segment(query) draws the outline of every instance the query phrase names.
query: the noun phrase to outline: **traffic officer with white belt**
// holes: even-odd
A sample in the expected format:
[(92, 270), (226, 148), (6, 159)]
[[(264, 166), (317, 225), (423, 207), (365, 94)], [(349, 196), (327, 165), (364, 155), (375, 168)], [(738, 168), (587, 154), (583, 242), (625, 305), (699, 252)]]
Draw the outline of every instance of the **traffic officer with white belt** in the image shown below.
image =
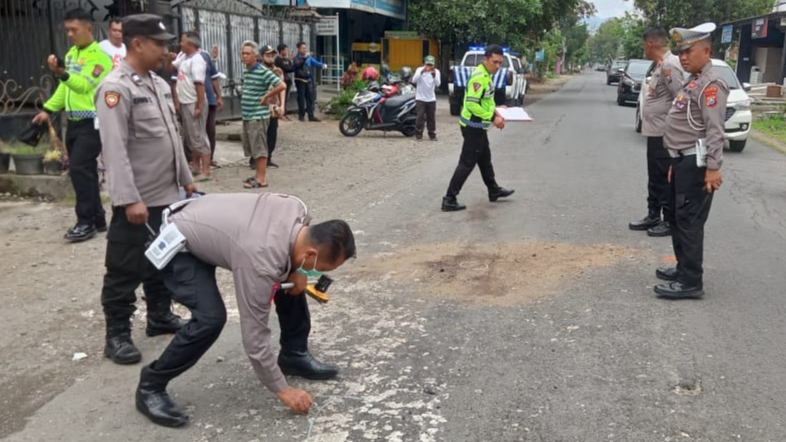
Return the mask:
[(698, 298), (703, 297), (703, 260), (704, 226), (709, 214), (713, 195), (722, 183), (721, 169), (723, 158), (725, 112), (729, 89), (712, 66), (710, 37), (716, 26), (712, 23), (706, 23), (690, 29), (675, 28), (670, 31), (683, 68), (690, 76), (675, 99), (668, 114), (664, 144), (672, 158), (670, 173), (670, 199), (673, 249), (677, 260), (677, 266), (673, 268), (661, 268), (656, 271), (657, 277), (670, 283), (655, 285), (654, 290), (659, 297), (675, 299)]
[(167, 32), (159, 16), (148, 14), (136, 14), (123, 19), (124, 41), (128, 51), (125, 60), (107, 76), (96, 92), (95, 99), (113, 212), (108, 234), (105, 265), (106, 271), (101, 298), (107, 324), (105, 355), (118, 364), (132, 364), (141, 361), (141, 355), (131, 339), (130, 317), (135, 310), (135, 289), (142, 283), (147, 305), (147, 320), (146, 335), (151, 336), (177, 332), (185, 322), (171, 312), (171, 294), (164, 284), (160, 273), (145, 258), (145, 244), (150, 240), (150, 229), (159, 230), (163, 209), (179, 200), (181, 185), (189, 197), (196, 189), (183, 151), (170, 86), (153, 72), (160, 69), (168, 51), (167, 43), (176, 37)]
[[(671, 232), (669, 220), (669, 186), (667, 177), (671, 159), (663, 144), (663, 138), (666, 131), (666, 118), (673, 101), (678, 96), (683, 84), (684, 74), (678, 57), (671, 52), (668, 45), (669, 35), (665, 30), (657, 28), (645, 32), (643, 45), (645, 56), (657, 64), (651, 76), (641, 110), (642, 134), (647, 137), (648, 205), (648, 214), (644, 219), (629, 223), (630, 230), (645, 230), (649, 236), (658, 237), (669, 236)], [(661, 219), (662, 212), (665, 219)]]

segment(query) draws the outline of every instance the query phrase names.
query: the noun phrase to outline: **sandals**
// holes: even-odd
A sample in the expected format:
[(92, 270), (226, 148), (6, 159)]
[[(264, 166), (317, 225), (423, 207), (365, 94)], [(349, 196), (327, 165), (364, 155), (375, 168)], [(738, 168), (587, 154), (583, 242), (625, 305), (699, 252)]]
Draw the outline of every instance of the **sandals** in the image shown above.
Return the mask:
[(253, 177), (248, 179), (244, 182), (244, 188), (248, 189), (252, 189), (265, 188), (269, 186), (268, 182), (263, 184), (257, 181), (256, 178)]
[(194, 178), (194, 182), (198, 183), (211, 181), (213, 177), (200, 175)]

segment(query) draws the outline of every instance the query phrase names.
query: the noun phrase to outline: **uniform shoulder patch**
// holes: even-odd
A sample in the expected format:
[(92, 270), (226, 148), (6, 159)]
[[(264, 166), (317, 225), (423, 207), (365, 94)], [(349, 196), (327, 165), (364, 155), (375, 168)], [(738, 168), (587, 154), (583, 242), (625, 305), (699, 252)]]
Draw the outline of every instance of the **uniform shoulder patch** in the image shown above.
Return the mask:
[(121, 95), (117, 92), (111, 91), (107, 91), (104, 95), (105, 104), (106, 104), (109, 109), (116, 107), (119, 104)]
[(717, 104), (717, 99), (718, 87), (714, 85), (711, 85), (706, 87), (704, 91), (705, 103), (707, 107), (715, 107)]
[(104, 70), (104, 68), (102, 65), (98, 64), (96, 64), (92, 72), (92, 76), (95, 78), (99, 77)]
[(478, 92), (481, 88), (482, 86), (479, 81), (478, 83), (477, 81), (475, 82), (473, 82), (472, 85), (474, 92)]

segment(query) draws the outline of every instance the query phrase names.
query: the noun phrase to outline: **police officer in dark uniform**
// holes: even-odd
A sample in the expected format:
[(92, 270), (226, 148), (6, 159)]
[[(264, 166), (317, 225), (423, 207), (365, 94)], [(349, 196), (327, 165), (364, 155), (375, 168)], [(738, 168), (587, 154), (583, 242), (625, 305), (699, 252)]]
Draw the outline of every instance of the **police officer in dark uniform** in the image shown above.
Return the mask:
[(167, 45), (175, 36), (167, 32), (159, 16), (148, 14), (127, 16), (123, 21), (124, 39), (127, 50), (126, 59), (107, 76), (96, 92), (95, 99), (112, 204), (112, 218), (109, 229), (106, 256), (106, 271), (101, 298), (106, 318), (107, 328), (105, 355), (118, 364), (132, 364), (141, 360), (141, 355), (131, 339), (130, 317), (135, 310), (135, 289), (142, 283), (148, 310), (146, 332), (148, 336), (177, 332), (185, 322), (171, 312), (171, 294), (164, 284), (160, 273), (149, 263), (144, 254), (151, 230), (157, 232), (160, 227), (163, 209), (181, 199), (180, 187), (188, 197), (196, 190), (184, 153), (169, 84), (153, 72), (161, 68), (167, 53)]
[(664, 144), (672, 158), (670, 173), (670, 200), (673, 249), (677, 259), (677, 267), (657, 269), (655, 276), (670, 283), (657, 285), (653, 288), (659, 297), (675, 299), (698, 298), (703, 297), (703, 257), (704, 225), (709, 215), (713, 194), (722, 184), (721, 167), (723, 160), (725, 113), (729, 89), (712, 66), (710, 37), (716, 26), (711, 22), (690, 29), (674, 28), (671, 33), (678, 52), (681, 65), (689, 76), (674, 101), (667, 117)]

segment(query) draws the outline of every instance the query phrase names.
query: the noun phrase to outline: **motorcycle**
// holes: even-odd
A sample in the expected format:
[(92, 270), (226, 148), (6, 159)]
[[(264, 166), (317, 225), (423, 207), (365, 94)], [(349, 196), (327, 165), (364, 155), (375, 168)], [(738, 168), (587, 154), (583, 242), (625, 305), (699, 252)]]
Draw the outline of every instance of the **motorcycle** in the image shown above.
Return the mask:
[(417, 118), (416, 111), (415, 94), (398, 95), (400, 88), (396, 85), (387, 85), (380, 87), (373, 83), (367, 88), (358, 92), (352, 100), (353, 104), (346, 112), (339, 123), (339, 128), (342, 135), (349, 137), (357, 136), (363, 129), (369, 130), (398, 131), (408, 138), (414, 136), (416, 131), (415, 127)]

